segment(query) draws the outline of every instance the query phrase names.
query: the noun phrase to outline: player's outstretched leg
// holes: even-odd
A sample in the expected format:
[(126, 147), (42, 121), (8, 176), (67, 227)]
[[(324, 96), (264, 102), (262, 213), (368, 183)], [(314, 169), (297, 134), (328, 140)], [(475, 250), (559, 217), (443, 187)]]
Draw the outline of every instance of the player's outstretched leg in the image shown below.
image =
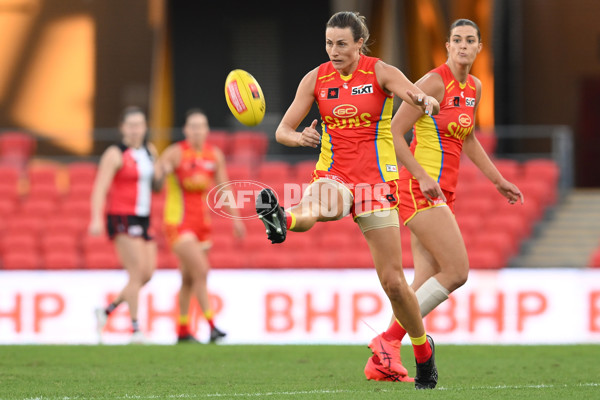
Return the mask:
[(273, 243), (281, 243), (285, 241), (287, 232), (285, 212), (280, 205), (274, 192), (270, 189), (266, 188), (259, 193), (256, 200), (256, 210), (259, 218), (265, 226), (268, 238)]
[(415, 389), (432, 389), (436, 386), (438, 379), (438, 374), (435, 362), (435, 351), (434, 342), (431, 336), (427, 335), (427, 339), (430, 345), (432, 354), (430, 358), (426, 362), (420, 363), (417, 362), (416, 366)]

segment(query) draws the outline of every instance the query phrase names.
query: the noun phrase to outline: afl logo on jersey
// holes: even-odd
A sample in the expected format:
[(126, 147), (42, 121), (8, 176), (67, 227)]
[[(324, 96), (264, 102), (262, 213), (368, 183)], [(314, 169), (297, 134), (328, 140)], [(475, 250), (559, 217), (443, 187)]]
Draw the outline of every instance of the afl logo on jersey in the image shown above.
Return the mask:
[(464, 127), (468, 127), (471, 126), (471, 118), (469, 115), (465, 114), (460, 114), (458, 118), (458, 121), (460, 125)]
[(353, 105), (347, 104), (343, 104), (338, 106), (333, 109), (333, 113), (336, 117), (343, 118), (350, 118), (356, 115), (358, 111), (357, 107)]

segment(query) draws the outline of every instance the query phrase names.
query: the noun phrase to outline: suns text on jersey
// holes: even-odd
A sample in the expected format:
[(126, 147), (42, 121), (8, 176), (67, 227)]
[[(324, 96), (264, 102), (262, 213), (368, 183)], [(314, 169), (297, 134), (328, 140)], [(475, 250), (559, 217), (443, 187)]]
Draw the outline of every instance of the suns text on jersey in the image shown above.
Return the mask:
[(372, 123), (370, 119), (372, 115), (369, 113), (363, 113), (350, 118), (340, 118), (328, 115), (323, 118), (324, 121), (327, 125), (327, 129), (341, 129), (363, 127), (369, 127)]
[(450, 122), (447, 127), (449, 133), (451, 134), (446, 134), (446, 136), (449, 136), (454, 137), (460, 140), (464, 140), (473, 130), (473, 126), (465, 127), (461, 126), (456, 122)]

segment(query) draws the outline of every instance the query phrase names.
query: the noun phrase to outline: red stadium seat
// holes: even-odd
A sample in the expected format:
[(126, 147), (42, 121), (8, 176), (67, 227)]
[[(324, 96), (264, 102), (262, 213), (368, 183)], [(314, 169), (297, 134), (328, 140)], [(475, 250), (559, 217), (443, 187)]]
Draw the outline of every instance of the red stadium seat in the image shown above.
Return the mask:
[(2, 192), (0, 190), (0, 220), (3, 221), (9, 216), (12, 215), (17, 208), (17, 202), (13, 199), (2, 196)]
[(541, 181), (553, 186), (557, 187), (560, 174), (560, 170), (558, 164), (554, 161), (550, 159), (532, 159), (524, 162), (523, 164), (525, 180)]
[(523, 173), (521, 165), (518, 161), (510, 159), (494, 159), (493, 162), (496, 167), (503, 176), (507, 180), (514, 183), (514, 182), (522, 177)]
[(312, 160), (307, 161), (303, 161), (296, 164), (294, 168), (293, 180), (298, 183), (310, 183), (312, 178), (312, 174), (315, 169), (316, 165), (316, 161)]
[(59, 191), (58, 187), (52, 183), (42, 183), (40, 182), (30, 186), (26, 197), (30, 200), (42, 200), (47, 202), (50, 201), (56, 203), (60, 199), (62, 195)]
[(218, 269), (233, 269), (248, 268), (248, 256), (241, 252), (216, 252), (211, 250), (209, 254), (209, 260), (211, 268)]
[(26, 234), (38, 235), (44, 227), (44, 220), (37, 217), (23, 215), (19, 213), (18, 215), (14, 215), (10, 218), (7, 219), (5, 223), (6, 233), (11, 235)]
[(227, 163), (227, 172), (229, 180), (250, 180), (255, 178), (251, 166), (245, 163)]
[(0, 165), (0, 183), (3, 185), (11, 185), (16, 188), (18, 184), (21, 175), (21, 171), (18, 167), (10, 165)]
[(97, 164), (93, 162), (74, 162), (67, 165), (66, 169), (69, 181), (69, 186), (81, 184), (93, 184), (97, 171)]
[(227, 131), (219, 130), (211, 130), (209, 134), (206, 139), (206, 142), (216, 147), (222, 151), (227, 156), (230, 152), (230, 144), (231, 142), (230, 135)]
[(114, 246), (113, 242), (104, 235), (96, 236), (87, 235), (83, 237), (81, 245), (84, 253), (91, 253), (95, 252), (106, 253), (114, 253)]
[(259, 164), (258, 171), (257, 180), (263, 183), (270, 184), (288, 183), (292, 180), (291, 174), (291, 170), (290, 166), (287, 162), (279, 161), (269, 161)]
[(2, 257), (2, 268), (6, 270), (32, 270), (39, 269), (41, 265), (39, 256), (37, 252), (32, 252), (28, 251), (26, 252), (18, 251), (10, 250), (12, 251), (5, 252)]
[(61, 233), (56, 234), (47, 234), (42, 236), (41, 241), (41, 248), (43, 253), (49, 253), (58, 251), (62, 251), (66, 253), (71, 252), (77, 252), (79, 247), (79, 237), (73, 234)]
[(468, 250), (468, 254), (470, 268), (475, 269), (500, 269), (506, 267), (506, 259), (501, 258), (495, 250), (489, 249), (476, 248)]
[(15, 202), (19, 199), (20, 195), (19, 194), (19, 187), (15, 184), (7, 183), (0, 181), (0, 198), (7, 200), (9, 200)]
[(254, 268), (274, 269), (289, 268), (293, 266), (293, 261), (289, 254), (285, 252), (281, 251), (271, 251), (267, 252), (263, 252), (257, 253), (256, 252), (249, 257), (250, 265)]
[(230, 156), (232, 160), (236, 161), (253, 163), (261, 161), (266, 153), (269, 140), (265, 132), (251, 131), (237, 131), (232, 136)]
[(373, 268), (374, 265), (372, 257), (369, 251), (359, 250), (350, 251), (336, 252), (330, 253), (329, 258), (329, 264), (331, 268)]
[(57, 178), (60, 168), (57, 164), (50, 163), (31, 164), (27, 169), (27, 177), (29, 181), (31, 186), (41, 183), (42, 184), (57, 184)]
[(2, 240), (0, 243), (1, 245), (0, 250), (4, 253), (11, 251), (32, 252), (37, 254), (38, 248), (38, 240), (36, 235), (29, 233), (12, 233), (3, 235)]
[(42, 198), (30, 198), (26, 201), (21, 204), (19, 211), (20, 215), (25, 215), (29, 217), (33, 217), (42, 219), (46, 219), (53, 215), (58, 209), (56, 202), (52, 199)]
[(91, 204), (89, 200), (77, 199), (73, 199), (66, 198), (60, 205), (60, 213), (64, 215), (69, 215), (80, 218), (85, 219), (89, 221)]
[(84, 253), (84, 267), (87, 269), (99, 270), (106, 269), (117, 269), (121, 268), (121, 266), (117, 256), (114, 251), (108, 252), (92, 252), (94, 251)]
[(77, 269), (81, 268), (81, 258), (78, 252), (74, 251), (70, 251), (60, 250), (55, 249), (44, 253), (42, 257), (43, 263), (44, 268), (51, 270)]
[(36, 145), (36, 140), (31, 136), (22, 132), (5, 132), (0, 135), (0, 161), (4, 164), (12, 165), (21, 167), (24, 166), (34, 153)]
[(158, 253), (157, 264), (157, 268), (162, 269), (177, 269), (179, 265), (179, 261), (176, 255), (169, 251), (161, 251)]
[(497, 230), (492, 232), (488, 231), (483, 232), (475, 241), (475, 249), (494, 251), (496, 252), (498, 261), (505, 260), (517, 253), (518, 247), (518, 243), (515, 237), (511, 233), (504, 231)]

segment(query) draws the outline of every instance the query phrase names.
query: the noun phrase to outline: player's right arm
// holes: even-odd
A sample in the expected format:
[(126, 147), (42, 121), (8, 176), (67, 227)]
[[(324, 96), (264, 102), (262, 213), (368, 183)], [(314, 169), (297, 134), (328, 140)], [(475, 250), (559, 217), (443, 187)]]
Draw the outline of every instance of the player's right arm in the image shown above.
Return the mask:
[(90, 224), (88, 230), (91, 235), (98, 235), (102, 233), (104, 225), (103, 222), (104, 210), (107, 194), (113, 179), (117, 171), (122, 165), (122, 152), (118, 147), (113, 145), (105, 151), (100, 160), (91, 196), (91, 213)]
[[(419, 181), (421, 191), (430, 201), (435, 198), (441, 198), (445, 200), (443, 193), (437, 182), (429, 176), (422, 166), (417, 162), (409, 148), (404, 138), (404, 134), (409, 131), (412, 127), (423, 114), (423, 111), (404, 101), (392, 119), (391, 126), (395, 149), (398, 162), (406, 167), (409, 172)], [(440, 104), (444, 95), (444, 86), (441, 77), (437, 74), (427, 74), (414, 84), (426, 94), (435, 98)]]
[(159, 190), (161, 190), (164, 184), (164, 181), (168, 175), (172, 173), (177, 167), (181, 161), (181, 147), (176, 143), (170, 145), (164, 150), (159, 159), (157, 163), (157, 167), (161, 169), (163, 173), (159, 174), (160, 178), (159, 180), (155, 181), (154, 186)]
[(295, 131), (311, 109), (314, 100), (314, 92), (318, 71), (318, 67), (306, 74), (300, 83), (294, 99), (292, 103), (286, 112), (276, 131), (276, 138), (277, 142), (290, 147), (296, 147), (300, 146), (316, 148), (320, 142), (320, 133), (315, 129), (318, 121), (314, 120), (310, 127), (305, 127), (302, 132)]

